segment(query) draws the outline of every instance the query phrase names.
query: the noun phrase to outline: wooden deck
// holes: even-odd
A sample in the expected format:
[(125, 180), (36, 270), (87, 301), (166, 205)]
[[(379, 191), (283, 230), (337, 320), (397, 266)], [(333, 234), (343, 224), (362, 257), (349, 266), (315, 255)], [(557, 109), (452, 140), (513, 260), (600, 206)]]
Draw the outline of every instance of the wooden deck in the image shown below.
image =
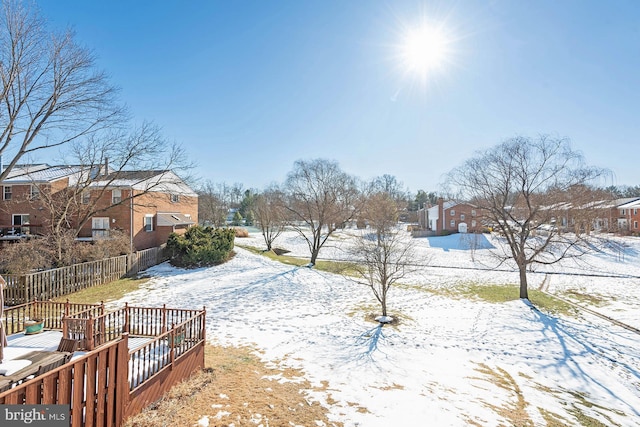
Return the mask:
[[(36, 335), (13, 334), (8, 337), (9, 346), (5, 348), (5, 355), (14, 359), (20, 358), (35, 350), (55, 350), (62, 337), (82, 339), (95, 349), (75, 352), (71, 362), (0, 393), (0, 404), (69, 404), (71, 409), (71, 426), (120, 426), (126, 418), (137, 413), (151, 403), (156, 401), (170, 388), (204, 366), (205, 326), (206, 310), (187, 310), (163, 308), (125, 307), (110, 313), (104, 312), (104, 307), (72, 310), (52, 307), (41, 301), (38, 308), (42, 312), (62, 312), (62, 320), (52, 315), (49, 324), (59, 325), (64, 330), (48, 330)], [(13, 318), (13, 331), (23, 322), (24, 314), (17, 315), (8, 309), (4, 319)], [(77, 328), (72, 330), (65, 326), (65, 322), (74, 323)], [(32, 307), (22, 307), (20, 313), (35, 309)]]

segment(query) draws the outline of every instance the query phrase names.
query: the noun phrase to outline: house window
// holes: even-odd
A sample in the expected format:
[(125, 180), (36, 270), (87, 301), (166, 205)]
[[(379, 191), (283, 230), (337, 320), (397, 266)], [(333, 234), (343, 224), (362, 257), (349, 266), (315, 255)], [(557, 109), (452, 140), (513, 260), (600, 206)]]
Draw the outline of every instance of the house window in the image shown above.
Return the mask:
[(92, 237), (96, 238), (107, 237), (109, 236), (109, 217), (93, 217), (92, 220)]
[(90, 192), (86, 191), (84, 192), (83, 192), (81, 196), (82, 198), (81, 202), (83, 203), (81, 204), (89, 204), (90, 200)]
[(36, 200), (39, 199), (39, 194), (40, 194), (38, 186), (32, 185), (30, 187), (30, 197), (32, 200)]
[(147, 214), (144, 218), (144, 229), (146, 232), (150, 232), (153, 231), (153, 215)]
[(626, 211), (625, 209), (621, 209), (620, 211), (620, 215), (624, 216), (625, 214), (626, 216)]
[(463, 221), (465, 220), (465, 215), (463, 214), (460, 215), (460, 220)]
[(455, 226), (455, 220), (451, 220), (450, 223), (450, 225), (453, 229)]
[(471, 222), (471, 226), (474, 227), (476, 227), (477, 223), (476, 224), (476, 220), (472, 220)]
[(634, 221), (634, 229), (638, 229), (638, 221)]
[(4, 190), (3, 197), (4, 200), (11, 200), (12, 198), (12, 187), (10, 186), (4, 186)]
[(28, 226), (30, 221), (29, 214), (12, 214), (12, 223), (13, 227), (9, 232), (9, 234), (17, 234), (15, 235), (24, 234), (29, 234), (29, 228)]
[(121, 194), (121, 190), (119, 189), (113, 189), (112, 192), (112, 204), (116, 204), (121, 202), (122, 200)]
[(634, 208), (633, 216), (634, 214), (634, 216), (638, 214), (638, 209), (636, 208)]
[(476, 211), (474, 208), (471, 212), (472, 217), (473, 216), (476, 216)]
[(455, 215), (455, 210), (453, 209), (451, 210), (450, 211), (450, 215), (453, 216)]
[(171, 194), (171, 202), (174, 203), (178, 203), (179, 201), (179, 195), (177, 194)]

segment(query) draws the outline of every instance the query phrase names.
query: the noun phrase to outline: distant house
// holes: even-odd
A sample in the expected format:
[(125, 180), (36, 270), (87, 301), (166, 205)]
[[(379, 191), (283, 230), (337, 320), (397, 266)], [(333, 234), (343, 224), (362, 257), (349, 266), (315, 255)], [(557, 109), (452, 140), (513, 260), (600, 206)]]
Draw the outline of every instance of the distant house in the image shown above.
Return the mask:
[(448, 232), (455, 233), (479, 232), (482, 228), (480, 211), (476, 206), (468, 203), (452, 201), (452, 200), (445, 201), (440, 197), (436, 205), (426, 209), (425, 221), (427, 229), (432, 231), (436, 234), (440, 234)]
[[(68, 228), (79, 229), (78, 239), (88, 241), (109, 237), (111, 230), (118, 230), (129, 236), (132, 248), (139, 250), (161, 245), (167, 241), (168, 235), (172, 232), (182, 233), (190, 226), (197, 223), (198, 209), (198, 195), (173, 172), (164, 170), (146, 171), (122, 171), (96, 170), (78, 166), (54, 166), (40, 164), (16, 166), (2, 183), (2, 199), (0, 203), (0, 239), (11, 240), (34, 234), (46, 234), (51, 230), (53, 211), (50, 200), (62, 200), (66, 197), (74, 197), (76, 205), (68, 216)], [(88, 212), (93, 212), (83, 225), (83, 207)], [(91, 180), (86, 180), (88, 174), (94, 174)], [(83, 184), (81, 194), (76, 191)]]
[(640, 233), (640, 198), (634, 198), (630, 200), (626, 199), (620, 200), (615, 209), (617, 223), (617, 227), (620, 232)]

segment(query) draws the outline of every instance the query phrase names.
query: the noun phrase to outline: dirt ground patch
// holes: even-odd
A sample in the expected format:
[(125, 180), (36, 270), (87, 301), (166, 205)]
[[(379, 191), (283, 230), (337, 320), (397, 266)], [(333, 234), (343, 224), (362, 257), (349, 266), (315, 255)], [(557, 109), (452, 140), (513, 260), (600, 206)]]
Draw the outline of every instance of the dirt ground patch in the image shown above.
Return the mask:
[(313, 388), (300, 372), (292, 369), (280, 370), (265, 366), (253, 353), (252, 349), (245, 348), (207, 346), (205, 357), (205, 369), (184, 382), (174, 387), (158, 402), (136, 416), (128, 419), (124, 425), (128, 427), (192, 426), (215, 427), (297, 426), (342, 427), (343, 423), (331, 422), (327, 417), (328, 411), (317, 402), (310, 400), (304, 391)]

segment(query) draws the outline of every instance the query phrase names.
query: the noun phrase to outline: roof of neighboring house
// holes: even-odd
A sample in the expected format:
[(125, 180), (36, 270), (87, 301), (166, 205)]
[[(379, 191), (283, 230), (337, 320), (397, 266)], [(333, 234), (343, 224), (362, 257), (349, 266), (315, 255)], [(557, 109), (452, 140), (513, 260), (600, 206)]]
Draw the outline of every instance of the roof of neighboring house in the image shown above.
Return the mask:
[(95, 181), (91, 186), (98, 187), (102, 186), (117, 187), (130, 187), (142, 191), (161, 192), (191, 196), (197, 196), (197, 194), (172, 171), (164, 170), (151, 170), (147, 171), (125, 171), (113, 172)]
[[(132, 188), (143, 191), (161, 192), (191, 196), (198, 196), (195, 192), (174, 173), (168, 170), (122, 171), (116, 171), (110, 170), (108, 174), (95, 177), (90, 186), (95, 187), (123, 187)], [(81, 178), (89, 173), (93, 175), (100, 173), (97, 166), (90, 167), (75, 165), (59, 165), (53, 166), (46, 164), (28, 164), (26, 165), (16, 165), (10, 172), (8, 176), (2, 183), (8, 185), (52, 182), (62, 178), (70, 177), (70, 185), (75, 185)]]
[(81, 167), (77, 166), (53, 166), (46, 164), (28, 164), (24, 165), (17, 165), (13, 167), (6, 179), (1, 182), (8, 184), (24, 184), (50, 182), (77, 174), (81, 172)]
[(635, 198), (619, 199), (615, 202), (619, 202), (622, 201), (622, 203), (615, 203), (617, 204), (617, 208), (623, 209), (632, 208), (636, 208), (640, 207), (640, 198), (637, 197)]
[(195, 224), (195, 222), (189, 217), (183, 214), (177, 213), (157, 213), (157, 227), (166, 226), (189, 225)]

